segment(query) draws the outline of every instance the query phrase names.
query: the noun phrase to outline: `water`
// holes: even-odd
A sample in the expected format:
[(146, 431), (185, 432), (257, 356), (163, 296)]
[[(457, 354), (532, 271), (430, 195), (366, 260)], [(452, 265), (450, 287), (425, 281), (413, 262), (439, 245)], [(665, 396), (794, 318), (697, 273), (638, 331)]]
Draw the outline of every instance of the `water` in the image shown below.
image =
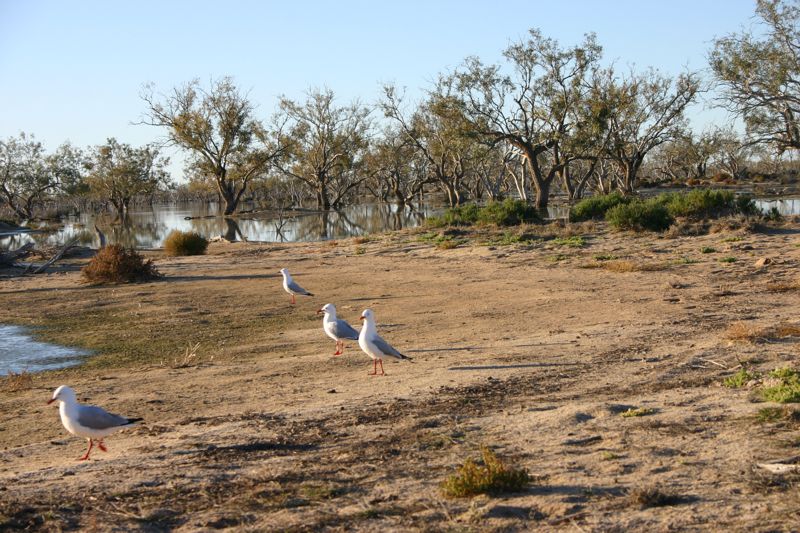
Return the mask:
[(215, 203), (188, 203), (184, 204), (155, 205), (151, 208), (131, 211), (125, 224), (120, 223), (107, 214), (99, 215), (88, 213), (68, 217), (63, 220), (63, 227), (53, 232), (0, 233), (0, 249), (14, 249), (30, 241), (43, 245), (62, 245), (77, 236), (77, 245), (99, 247), (99, 239), (94, 230), (95, 223), (105, 233), (109, 242), (137, 248), (160, 248), (166, 236), (173, 230), (194, 231), (208, 238), (223, 236), (231, 240), (241, 240), (269, 242), (291, 242), (336, 239), (411, 227), (421, 224), (426, 216), (442, 209), (427, 206), (414, 210), (389, 204), (367, 204), (350, 206), (338, 211), (306, 213), (279, 219), (256, 219), (244, 214), (234, 219), (218, 217), (219, 209)]
[(9, 371), (17, 373), (24, 371), (31, 372), (67, 367), (79, 364), (84, 356), (88, 355), (88, 352), (75, 349), (37, 341), (27, 334), (24, 327), (6, 325), (0, 325), (0, 375), (6, 375)]
[(759, 199), (755, 200), (757, 207), (766, 212), (770, 211), (773, 208), (777, 208), (779, 213), (784, 216), (795, 215), (800, 215), (800, 198), (775, 198), (773, 199)]

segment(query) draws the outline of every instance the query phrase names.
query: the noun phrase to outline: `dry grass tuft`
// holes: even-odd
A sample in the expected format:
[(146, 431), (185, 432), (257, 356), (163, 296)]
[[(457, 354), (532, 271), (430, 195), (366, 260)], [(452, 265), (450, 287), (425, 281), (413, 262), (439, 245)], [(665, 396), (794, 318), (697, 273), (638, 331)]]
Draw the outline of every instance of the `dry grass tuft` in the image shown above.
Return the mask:
[(444, 495), (448, 497), (466, 497), (481, 494), (497, 494), (519, 492), (525, 489), (531, 480), (527, 469), (508, 466), (499, 459), (489, 448), (485, 446), (481, 448), (483, 465), (478, 464), (469, 457), (457, 472), (444, 481), (441, 486)]
[[(169, 366), (174, 369), (193, 367), (198, 366), (199, 362), (197, 351), (200, 347), (200, 343), (192, 344), (190, 344), (186, 347), (183, 355), (173, 359), (173, 363)], [(209, 360), (209, 361), (213, 361), (213, 355)]]
[(684, 498), (670, 492), (664, 491), (655, 486), (645, 486), (631, 489), (629, 493), (629, 497), (632, 505), (637, 505), (643, 508), (673, 505), (684, 502)]
[(160, 278), (161, 274), (157, 271), (151, 260), (146, 260), (133, 249), (128, 249), (119, 245), (110, 245), (100, 249), (97, 253), (82, 270), (82, 276), (87, 282), (96, 284), (107, 283), (123, 283), (139, 281), (147, 281)]
[(622, 273), (627, 272), (638, 272), (661, 271), (665, 270), (669, 268), (669, 264), (665, 263), (654, 263), (638, 262), (627, 260), (613, 260), (600, 263), (600, 267), (609, 271)]
[(729, 340), (744, 342), (766, 342), (785, 339), (795, 337), (800, 337), (800, 326), (794, 324), (782, 323), (775, 326), (761, 327), (741, 322), (737, 322), (730, 325), (727, 330), (725, 335)]
[(774, 282), (768, 283), (765, 288), (769, 292), (783, 292), (800, 291), (800, 280), (793, 280), (795, 281), (783, 282), (785, 281)]
[(358, 236), (353, 238), (353, 243), (358, 244), (363, 244), (367, 243), (371, 241), (371, 238), (368, 236)]
[(4, 392), (18, 392), (30, 389), (33, 384), (33, 376), (28, 372), (23, 370), (22, 372), (16, 373), (10, 370), (0, 383)]

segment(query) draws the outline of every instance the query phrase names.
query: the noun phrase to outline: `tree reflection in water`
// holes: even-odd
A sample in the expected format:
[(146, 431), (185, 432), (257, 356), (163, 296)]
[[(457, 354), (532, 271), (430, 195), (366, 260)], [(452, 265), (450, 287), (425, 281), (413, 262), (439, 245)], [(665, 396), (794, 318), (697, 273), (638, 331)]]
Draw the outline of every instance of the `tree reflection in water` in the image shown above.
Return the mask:
[(76, 217), (65, 218), (62, 229), (52, 233), (20, 234), (0, 238), (0, 249), (14, 249), (30, 241), (51, 245), (62, 244), (77, 235), (80, 245), (96, 247), (100, 244), (93, 229), (95, 224), (106, 234), (109, 242), (137, 248), (157, 248), (162, 246), (164, 239), (171, 230), (194, 231), (209, 238), (221, 236), (229, 240), (280, 242), (311, 241), (343, 238), (416, 226), (423, 222), (425, 216), (439, 211), (428, 206), (415, 208), (386, 204), (366, 204), (347, 207), (337, 211), (319, 212), (294, 216), (280, 216), (270, 219), (256, 219), (246, 216), (238, 218), (225, 218), (217, 215), (217, 207), (209, 204), (179, 204), (175, 205), (155, 205), (145, 210), (132, 210), (125, 219), (115, 221), (113, 215), (83, 213)]

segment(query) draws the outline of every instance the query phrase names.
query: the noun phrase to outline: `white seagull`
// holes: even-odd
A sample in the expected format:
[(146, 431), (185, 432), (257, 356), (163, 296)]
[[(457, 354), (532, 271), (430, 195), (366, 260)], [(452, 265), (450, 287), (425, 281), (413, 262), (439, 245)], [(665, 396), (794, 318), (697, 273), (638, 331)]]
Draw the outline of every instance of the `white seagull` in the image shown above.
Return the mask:
[(71, 434), (88, 439), (89, 447), (86, 454), (78, 460), (88, 460), (95, 439), (99, 447), (103, 452), (108, 451), (103, 442), (103, 438), (119, 429), (130, 426), (136, 422), (143, 420), (142, 418), (127, 418), (109, 413), (100, 407), (79, 404), (73, 389), (65, 385), (61, 385), (55, 391), (52, 398), (47, 403), (59, 402), (59, 410), (62, 423)]
[(294, 304), (296, 303), (295, 296), (298, 295), (313, 296), (313, 294), (309, 292), (300, 286), (294, 281), (286, 268), (284, 268), (279, 271), (283, 276), (283, 287), (285, 291), (291, 295), (292, 299), (291, 303)]
[(332, 355), (337, 356), (343, 354), (344, 344), (344, 340), (359, 340), (359, 332), (344, 320), (337, 317), (335, 304), (328, 303), (318, 310), (316, 314), (324, 313), (323, 322), (323, 330), (329, 337), (336, 341), (336, 352)]
[(381, 370), (381, 376), (385, 375), (382, 362), (382, 358), (386, 356), (392, 357), (403, 360), (412, 360), (398, 351), (378, 335), (373, 311), (369, 309), (365, 309), (360, 318), (364, 323), (359, 335), (358, 341), (361, 348), (367, 355), (373, 359), (374, 371), (368, 375), (377, 375), (377, 365), (380, 364)]

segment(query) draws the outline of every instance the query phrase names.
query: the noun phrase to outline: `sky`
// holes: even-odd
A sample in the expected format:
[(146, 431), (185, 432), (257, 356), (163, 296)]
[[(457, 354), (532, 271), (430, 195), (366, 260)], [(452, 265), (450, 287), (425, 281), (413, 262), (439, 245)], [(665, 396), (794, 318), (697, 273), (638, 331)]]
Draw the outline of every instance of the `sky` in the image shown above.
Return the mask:
[[(140, 96), (143, 84), (152, 83), (162, 93), (197, 77), (203, 82), (229, 75), (257, 106), (256, 116), (266, 121), (271, 116), (281, 95), (301, 101), (310, 87), (329, 87), (343, 105), (356, 98), (367, 104), (375, 101), (384, 82), (408, 88), (410, 96), (429, 86), (437, 74), (457, 67), (468, 56), (478, 56), (486, 62), (497, 62), (508, 43), (523, 38), (529, 28), (537, 28), (563, 45), (578, 44), (587, 32), (596, 32), (607, 62), (644, 69), (651, 66), (671, 75), (687, 69), (703, 71), (714, 38), (752, 26), (755, 0), (512, 0), (508, 1), (438, 0), (372, 1), (338, 0), (272, 1), (140, 0), (124, 2), (85, 0), (0, 0), (0, 139), (30, 132), (51, 151), (67, 140), (80, 147), (101, 144), (109, 137), (138, 146), (162, 138), (164, 132), (155, 127), (135, 124), (146, 110)], [(695, 128), (727, 119), (721, 111), (711, 111), (700, 105), (691, 111)]]

